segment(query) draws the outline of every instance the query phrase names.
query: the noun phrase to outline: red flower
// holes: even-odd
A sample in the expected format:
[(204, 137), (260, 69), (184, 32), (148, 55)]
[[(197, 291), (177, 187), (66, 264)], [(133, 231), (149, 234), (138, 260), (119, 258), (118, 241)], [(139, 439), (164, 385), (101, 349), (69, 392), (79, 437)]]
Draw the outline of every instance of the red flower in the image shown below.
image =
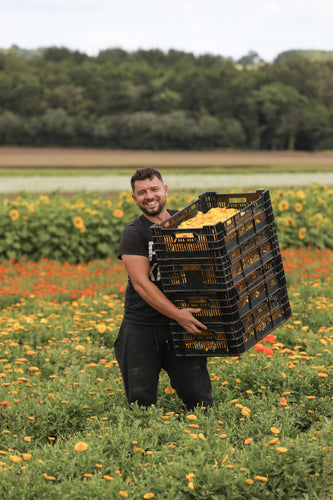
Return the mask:
[(1, 402), (0, 405), (5, 406), (9, 406), (11, 403), (5, 400)]

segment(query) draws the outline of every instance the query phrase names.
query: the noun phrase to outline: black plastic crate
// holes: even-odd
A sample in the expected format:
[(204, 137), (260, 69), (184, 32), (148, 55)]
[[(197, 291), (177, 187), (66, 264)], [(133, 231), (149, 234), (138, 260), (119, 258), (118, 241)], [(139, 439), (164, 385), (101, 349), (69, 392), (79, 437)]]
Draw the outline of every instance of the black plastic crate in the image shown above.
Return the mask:
[(259, 233), (244, 243), (235, 248), (223, 257), (218, 257), (178, 259), (159, 260), (159, 268), (163, 285), (163, 289), (166, 294), (170, 291), (205, 290), (233, 287), (251, 275), (256, 270), (260, 268), (270, 269), (276, 261), (276, 257), (280, 257), (280, 251), (276, 234), (273, 227), (270, 226)]
[[(154, 247), (158, 260), (177, 259), (185, 257), (214, 257), (225, 256), (230, 251), (239, 246), (250, 238), (255, 236), (268, 226), (274, 226), (274, 217), (270, 198), (268, 190), (259, 190), (255, 192), (243, 193), (219, 194), (215, 192), (206, 192), (200, 195), (198, 199), (160, 224), (155, 224), (151, 227), (154, 243)], [(180, 223), (195, 216), (200, 210), (204, 213), (214, 207), (233, 208), (239, 210), (236, 214), (223, 222), (219, 222), (214, 225), (208, 225), (198, 228), (182, 229), (178, 227)]]
[(180, 325), (176, 323), (171, 323), (171, 340), (176, 356), (212, 356), (216, 357), (239, 356), (245, 352), (286, 321), (291, 317), (291, 313), (288, 295), (278, 292), (270, 297), (265, 301), (254, 308), (240, 320), (228, 323), (212, 323), (208, 325), (209, 330), (203, 330), (201, 334), (191, 334), (182, 329)]
[(160, 269), (164, 293), (201, 291), (199, 292), (214, 290), (226, 290), (232, 288), (238, 289), (245, 286), (255, 280), (257, 275), (263, 278), (265, 274), (275, 272), (275, 268), (282, 265), (281, 254), (273, 251), (263, 255), (258, 259), (246, 267), (242, 267), (242, 272), (233, 277), (230, 266), (226, 270), (218, 259), (196, 259), (186, 262), (178, 261), (160, 264)]
[(178, 308), (200, 308), (201, 312), (194, 315), (202, 322), (207, 325), (210, 323), (234, 322), (241, 319), (242, 317), (278, 292), (283, 296), (287, 294), (285, 276), (282, 263), (278, 264), (275, 261), (275, 265), (268, 270), (261, 269), (256, 271), (252, 275), (237, 286), (225, 290), (219, 289), (215, 290), (201, 291), (168, 292), (166, 295)]

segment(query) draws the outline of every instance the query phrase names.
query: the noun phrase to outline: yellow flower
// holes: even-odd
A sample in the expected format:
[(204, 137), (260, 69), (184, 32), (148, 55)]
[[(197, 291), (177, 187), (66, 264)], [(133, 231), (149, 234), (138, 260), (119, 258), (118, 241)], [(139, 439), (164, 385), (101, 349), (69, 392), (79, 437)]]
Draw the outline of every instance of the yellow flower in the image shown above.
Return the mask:
[(251, 479), (249, 477), (247, 480), (246, 478), (246, 483), (250, 485), (251, 485), (255, 482)]
[(295, 191), (297, 192), (295, 193), (297, 197), (301, 199), (305, 199), (306, 197), (306, 195), (304, 191), (301, 190), (297, 190), (299, 191)]
[(287, 452), (288, 450), (287, 448), (283, 447), (276, 447), (276, 450), (280, 453), (282, 454)]
[(268, 478), (264, 476), (256, 475), (255, 478), (256, 479), (262, 482), (266, 482), (268, 479)]
[(143, 498), (146, 499), (150, 499), (154, 498), (154, 493), (150, 492), (145, 494), (144, 494)]
[(12, 211), (11, 209), (10, 215), (9, 213), (11, 219), (14, 221), (18, 219), (19, 218), (19, 214), (18, 210), (14, 209)]
[(301, 212), (303, 208), (303, 207), (302, 203), (298, 202), (296, 202), (294, 206), (294, 210), (297, 212)]
[(187, 474), (186, 473), (186, 478), (189, 482), (192, 481), (195, 476), (195, 474), (191, 472)]
[(14, 463), (19, 463), (21, 462), (21, 458), (15, 455), (9, 455), (9, 460)]
[(49, 197), (46, 195), (40, 195), (39, 197), (40, 201), (47, 203), (51, 202), (50, 201)]
[(124, 213), (121, 209), (116, 209), (113, 211), (113, 215), (115, 218), (119, 218), (119, 219), (123, 217)]
[(32, 455), (28, 453), (23, 453), (22, 456), (23, 460), (27, 461), (31, 459)]
[(106, 325), (104, 323), (100, 323), (96, 325), (96, 328), (99, 333), (102, 334), (106, 331)]
[(103, 479), (110, 482), (114, 480), (115, 479), (111, 476), (107, 475), (103, 475)]
[(73, 218), (73, 224), (76, 228), (80, 228), (84, 227), (84, 222), (82, 218), (83, 217), (77, 216)]
[(297, 225), (296, 221), (293, 218), (289, 216), (288, 215), (285, 219), (287, 224), (292, 227), (296, 227)]
[(187, 419), (192, 420), (196, 420), (197, 418), (197, 416), (192, 414), (189, 414), (187, 417)]
[(128, 497), (128, 493), (125, 491), (121, 491), (123, 490), (119, 491), (119, 496), (124, 497), (122, 498), (126, 498)]
[(79, 442), (75, 444), (74, 449), (77, 451), (84, 451), (88, 448), (88, 444), (84, 442), (80, 441)]
[(188, 484), (188, 488), (192, 490), (194, 490), (194, 484), (191, 480)]
[(280, 433), (280, 430), (274, 427), (270, 427), (272, 428), (270, 429), (273, 434), (276, 435)]
[(278, 208), (281, 212), (282, 211), (288, 210), (289, 206), (289, 204), (287, 200), (283, 200), (279, 203)]
[(54, 481), (57, 479), (53, 476), (51, 476), (45, 473), (44, 472), (43, 476), (46, 480), (53, 481)]
[(305, 238), (306, 233), (306, 229), (305, 227), (301, 227), (298, 232), (298, 237), (301, 241), (302, 240)]

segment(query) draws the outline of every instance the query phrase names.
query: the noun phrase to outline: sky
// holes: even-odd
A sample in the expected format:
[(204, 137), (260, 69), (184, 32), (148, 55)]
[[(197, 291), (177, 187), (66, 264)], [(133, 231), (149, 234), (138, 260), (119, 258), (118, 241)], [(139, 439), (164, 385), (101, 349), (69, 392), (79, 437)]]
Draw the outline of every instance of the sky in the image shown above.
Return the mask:
[(257, 52), (261, 58), (267, 62), (273, 61), (281, 52), (294, 49), (317, 50), (333, 50), (333, 0), (144, 0), (0, 0), (0, 48), (7, 49), (13, 45), (26, 49), (56, 46), (80, 51), (92, 56), (108, 48), (121, 48), (129, 52), (141, 49), (159, 49), (165, 52), (171, 49), (192, 53), (196, 55), (206, 54), (219, 55), (237, 60), (251, 51)]

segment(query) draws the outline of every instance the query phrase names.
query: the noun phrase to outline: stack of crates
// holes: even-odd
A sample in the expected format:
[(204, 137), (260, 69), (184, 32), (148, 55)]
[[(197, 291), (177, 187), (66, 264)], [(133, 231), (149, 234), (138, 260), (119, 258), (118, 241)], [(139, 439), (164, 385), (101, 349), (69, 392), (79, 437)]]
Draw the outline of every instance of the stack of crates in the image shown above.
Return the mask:
[[(258, 190), (250, 193), (220, 194), (213, 192), (205, 192), (195, 201), (163, 222), (152, 226), (153, 240), (165, 295), (179, 308), (200, 308), (201, 312), (195, 315), (208, 328), (199, 334), (189, 334), (177, 323), (171, 321), (171, 341), (177, 356), (238, 356), (242, 354), (291, 317), (291, 312), (282, 260), (277, 237), (272, 206), (268, 190)], [(205, 213), (214, 207), (237, 208), (237, 213), (225, 221), (197, 228), (178, 229), (180, 223), (195, 216), (200, 211)]]

